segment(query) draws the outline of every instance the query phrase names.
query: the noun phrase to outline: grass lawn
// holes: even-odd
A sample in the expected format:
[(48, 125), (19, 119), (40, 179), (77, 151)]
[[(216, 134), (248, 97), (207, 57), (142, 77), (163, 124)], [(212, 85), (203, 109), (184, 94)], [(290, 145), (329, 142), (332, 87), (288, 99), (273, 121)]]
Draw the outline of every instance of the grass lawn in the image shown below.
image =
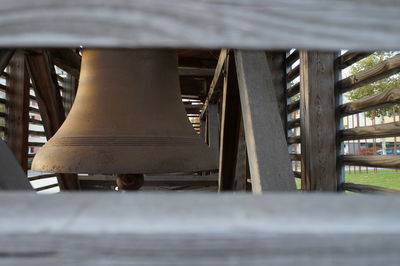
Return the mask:
[(356, 173), (345, 171), (345, 182), (367, 184), (371, 185), (396, 189), (400, 190), (400, 170), (396, 172), (396, 170), (388, 169), (377, 169), (377, 173), (373, 173), (375, 172), (371, 168), (367, 174), (365, 170), (363, 170), (359, 173), (357, 168)]
[[(396, 170), (388, 169), (377, 169), (377, 173), (374, 173), (373, 169), (369, 169), (368, 173), (363, 169), (360, 174), (357, 169), (355, 174), (353, 171), (345, 171), (345, 182), (354, 183), (358, 183), (371, 185), (389, 188), (396, 189), (400, 190), (400, 170), (396, 172)], [(301, 187), (301, 183), (300, 179), (296, 178), (296, 184), (298, 189), (302, 188)]]

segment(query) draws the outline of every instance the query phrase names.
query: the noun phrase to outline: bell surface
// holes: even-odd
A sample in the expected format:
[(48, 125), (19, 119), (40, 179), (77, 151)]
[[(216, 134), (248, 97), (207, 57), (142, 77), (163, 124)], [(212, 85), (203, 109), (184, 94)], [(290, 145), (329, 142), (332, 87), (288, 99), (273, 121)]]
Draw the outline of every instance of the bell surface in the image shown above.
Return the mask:
[(181, 98), (178, 73), (177, 52), (172, 50), (87, 49), (83, 51), (81, 71), (78, 90), (75, 101), (67, 118), (55, 135), (43, 146), (34, 158), (32, 165), (32, 170), (62, 173), (119, 174), (148, 173), (162, 173), (186, 171), (212, 170), (218, 168), (216, 156), (195, 132), (188, 119)]

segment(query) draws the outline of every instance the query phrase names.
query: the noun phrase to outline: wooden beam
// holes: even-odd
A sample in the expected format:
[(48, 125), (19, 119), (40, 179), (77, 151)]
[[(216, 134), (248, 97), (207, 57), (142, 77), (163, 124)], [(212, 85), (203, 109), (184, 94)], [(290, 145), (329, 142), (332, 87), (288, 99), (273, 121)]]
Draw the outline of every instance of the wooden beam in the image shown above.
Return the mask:
[(240, 124), (238, 140), (236, 156), (236, 160), (233, 185), (235, 191), (247, 191), (248, 187), (248, 184), (247, 179), (251, 179), (250, 178), (248, 163), (248, 159), (247, 152), (245, 135), (243, 122), (241, 118), (240, 120)]
[(400, 71), (400, 53), (368, 69), (359, 72), (342, 80), (338, 81), (337, 86), (338, 90), (342, 93), (344, 93), (362, 86), (390, 76)]
[[(48, 140), (54, 135), (65, 119), (65, 112), (63, 108), (60, 92), (57, 85), (56, 77), (54, 71), (54, 67), (52, 64), (48, 54), (43, 51), (39, 51), (36, 53), (30, 52), (27, 56), (28, 68), (37, 100), (47, 138)], [(77, 175), (73, 174), (64, 174), (60, 173), (57, 177), (59, 181), (60, 188), (67, 190), (74, 190), (78, 189)]]
[(204, 1), (188, 0), (183, 3), (179, 0), (170, 0), (167, 6), (164, 0), (136, 0), (132, 1), (120, 0), (83, 0), (77, 1), (43, 0), (35, 4), (35, 8), (31, 8), (32, 0), (3, 0), (0, 10), (2, 15), (0, 22), (0, 47), (78, 47), (82, 44), (86, 47), (186, 47), (211, 48), (219, 47), (265, 49), (272, 48), (289, 49), (293, 47), (336, 50), (344, 47), (356, 51), (363, 50), (398, 49), (400, 41), (400, 19), (398, 15), (400, 4), (392, 0), (382, 0), (378, 2), (371, 0), (360, 1), (356, 0), (340, 1), (340, 8), (331, 8), (337, 5), (337, 0), (310, 0), (306, 1), (290, 0), (254, 0), (244, 3), (238, 0), (231, 0), (223, 3), (213, 0)]
[(219, 154), (220, 142), (219, 138), (220, 136), (219, 132), (220, 130), (219, 115), (218, 104), (210, 104), (208, 108), (207, 116), (208, 128), (208, 143), (210, 147), (214, 154), (216, 154), (216, 157), (219, 158)]
[(84, 266), (104, 264), (121, 265), (135, 264), (140, 265), (259, 265), (302, 266), (317, 265), (332, 266), (339, 265), (346, 266), (361, 265), (365, 266), (388, 265), (397, 265), (400, 259), (400, 196), (379, 197), (371, 195), (361, 196), (284, 194), (263, 195), (258, 197), (247, 195), (209, 195), (174, 193), (127, 193), (123, 194), (109, 193), (61, 193), (56, 196), (14, 193), (1, 193), (0, 198), (0, 225), (0, 249), (2, 253), (0, 264), (10, 266), (39, 265), (43, 266), (66, 265), (79, 265)]
[(235, 190), (234, 184), (237, 156), (241, 115), (240, 100), (235, 62), (233, 52), (227, 58), (224, 66), (225, 70), (223, 89), (221, 113), (220, 153), (219, 156), (219, 191)]
[(221, 73), (227, 58), (228, 50), (226, 49), (222, 49), (221, 51), (212, 81), (209, 89), (208, 94), (205, 100), (203, 109), (201, 113), (201, 119), (204, 119), (204, 116), (207, 110), (208, 106), (210, 102), (212, 103), (215, 101), (217, 92), (220, 90)]
[(339, 69), (343, 69), (359, 61), (372, 54), (372, 52), (355, 52), (349, 51), (340, 56), (336, 59), (337, 63)]
[(28, 154), (28, 127), (29, 113), (28, 109), (29, 103), (29, 77), (24, 53), (22, 50), (18, 50), (14, 55), (10, 61), (9, 77), (8, 82), (9, 91), (7, 92), (8, 104), (7, 131), (7, 143), (14, 155), (16, 159), (26, 173), (28, 169), (27, 152)]
[(7, 66), (8, 66), (9, 62), (11, 59), (15, 51), (15, 49), (1, 49), (0, 52), (0, 74), (2, 74)]
[(326, 52), (320, 52), (300, 51), (300, 69), (301, 78), (300, 93), (301, 97), (300, 104), (301, 116), (301, 150), (303, 158), (302, 165), (303, 183), (303, 189), (310, 190), (337, 191), (336, 154), (336, 122), (335, 117), (334, 64), (334, 53)]
[(286, 130), (287, 114), (286, 105), (287, 101), (286, 86), (287, 81), (286, 80), (286, 51), (275, 51), (273, 52), (266, 52), (266, 56), (271, 72), (273, 85), (275, 89), (278, 105), (279, 111), (280, 109), (281, 118), (284, 130)]
[[(0, 170), (1, 168), (0, 175), (0, 190), (16, 190), (33, 191), (32, 187), (29, 182), (25, 173), (11, 151), (0, 137)], [(1, 258), (0, 263), (1, 265)]]
[(347, 140), (366, 139), (373, 138), (377, 138), (394, 137), (400, 135), (400, 122), (394, 122), (392, 123), (388, 123), (370, 126), (359, 127), (346, 129), (340, 131), (339, 136), (342, 141)]
[(349, 155), (344, 155), (340, 157), (343, 164), (350, 165), (365, 166), (383, 168), (387, 168), (400, 169), (400, 155), (375, 155), (369, 156)]
[(80, 73), (81, 61), (81, 56), (78, 54), (72, 49), (50, 49), (49, 51), (55, 65), (72, 75), (76, 78), (79, 78)]
[(373, 109), (385, 107), (385, 106), (395, 104), (400, 104), (400, 87), (398, 87), (393, 89), (379, 93), (350, 102), (339, 106), (339, 111), (341, 116), (346, 116), (362, 112), (366, 112)]
[(271, 69), (263, 52), (236, 50), (235, 57), (239, 84), (240, 98), (249, 162), (253, 193), (260, 193), (264, 191), (286, 191), (295, 190), (295, 184), (284, 131), (273, 81)]
[(215, 69), (207, 68), (193, 68), (183, 67), (179, 67), (178, 70), (178, 74), (181, 76), (191, 76), (193, 77), (210, 76), (212, 77), (214, 75)]

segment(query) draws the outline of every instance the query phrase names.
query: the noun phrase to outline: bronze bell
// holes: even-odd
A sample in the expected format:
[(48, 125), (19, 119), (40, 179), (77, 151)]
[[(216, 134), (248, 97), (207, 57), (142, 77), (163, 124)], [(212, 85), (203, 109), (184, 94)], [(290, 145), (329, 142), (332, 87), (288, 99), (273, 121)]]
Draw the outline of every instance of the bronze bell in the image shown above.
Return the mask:
[(212, 170), (217, 168), (217, 158), (195, 132), (188, 119), (181, 99), (178, 75), (177, 53), (172, 50), (113, 50), (88, 49), (83, 52), (81, 72), (78, 92), (72, 108), (66, 120), (54, 136), (45, 144), (33, 159), (32, 170), (60, 173), (94, 173), (110, 174), (161, 173), (187, 171)]

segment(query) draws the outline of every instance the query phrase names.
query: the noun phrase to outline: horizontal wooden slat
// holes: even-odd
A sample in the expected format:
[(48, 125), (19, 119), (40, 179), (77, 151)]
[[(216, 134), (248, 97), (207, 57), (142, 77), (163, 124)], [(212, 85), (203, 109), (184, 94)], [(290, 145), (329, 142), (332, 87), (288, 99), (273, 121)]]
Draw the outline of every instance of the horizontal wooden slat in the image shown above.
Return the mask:
[(289, 49), (293, 47), (300, 48), (327, 49), (336, 50), (345, 47), (351, 50), (399, 49), (400, 18), (398, 17), (399, 3), (393, 0), (382, 0), (378, 2), (371, 0), (356, 0), (340, 1), (340, 8), (331, 8), (338, 5), (337, 0), (310, 0), (306, 1), (290, 0), (253, 0), (244, 2), (240, 0), (219, 1), (215, 0), (200, 1), (194, 0), (170, 0), (167, 5), (164, 0), (134, 0), (130, 1), (120, 0), (109, 1), (105, 0), (46, 0), (38, 1), (32, 8), (30, 0), (3, 0), (0, 10), (2, 15), (0, 22), (0, 47), (78, 47), (82, 45), (90, 47), (189, 47), (218, 48), (222, 47), (266, 49), (270, 48)]
[(8, 114), (3, 112), (0, 112), (0, 118), (7, 118), (8, 116)]
[(350, 140), (374, 138), (382, 138), (387, 137), (400, 136), (400, 122), (392, 122), (394, 123), (389, 123), (376, 125), (372, 126), (360, 127), (342, 130), (339, 133), (341, 140)]
[(217, 265), (221, 266), (236, 265), (253, 265), (308, 266), (313, 265), (336, 266), (355, 266), (397, 265), (400, 258), (400, 197), (395, 195), (385, 197), (349, 195), (307, 193), (273, 194), (255, 196), (242, 194), (230, 195), (183, 193), (124, 193), (62, 193), (54, 195), (41, 195), (25, 193), (1, 193), (0, 198), (0, 249), (2, 253), (0, 263), (9, 266), (100, 265)]
[(298, 119), (289, 120), (287, 123), (287, 129), (294, 129), (292, 128), (300, 127), (300, 118), (296, 118)]
[(0, 84), (0, 91), (5, 92), (6, 92), (10, 89), (8, 87), (2, 84)]
[(366, 84), (371, 83), (384, 78), (392, 75), (400, 71), (400, 54), (398, 54), (389, 59), (386, 60), (366, 70), (362, 71), (337, 82), (337, 88), (340, 93), (344, 93), (362, 86)]
[(286, 78), (287, 82), (289, 82), (293, 80), (294, 79), (299, 76), (300, 72), (300, 65), (298, 65), (287, 73), (287, 77)]
[(298, 101), (295, 101), (287, 105), (287, 112), (290, 113), (291, 113), (299, 109), (300, 107), (300, 100), (296, 100)]
[(301, 172), (295, 171), (293, 172), (295, 177), (297, 178), (301, 178)]
[(400, 169), (400, 155), (378, 155), (368, 156), (348, 155), (344, 155), (342, 156), (341, 157), (341, 162), (346, 165), (367, 166), (371, 167)]
[(6, 99), (0, 98), (0, 104), (8, 105), (8, 101)]
[(55, 184), (48, 185), (41, 187), (35, 188), (34, 190), (38, 192), (41, 191), (42, 191), (56, 187), (60, 186), (57, 184), (59, 183), (53, 183)]
[(355, 52), (349, 51), (344, 54), (340, 56), (336, 59), (337, 63), (337, 66), (341, 69), (343, 69), (355, 63), (368, 56), (372, 54), (371, 52)]
[(301, 154), (297, 154), (291, 153), (289, 155), (291, 160), (294, 161), (301, 161)]
[(41, 147), (46, 143), (38, 142), (30, 142), (29, 141), (28, 146), (35, 147)]
[(354, 192), (363, 193), (400, 193), (400, 190), (393, 189), (376, 186), (369, 185), (365, 184), (351, 183), (343, 183), (341, 186), (343, 190)]
[(0, 126), (0, 131), (6, 132), (7, 130), (8, 129), (4, 126)]
[(40, 180), (42, 179), (53, 178), (57, 176), (54, 174), (41, 174), (43, 175), (38, 175), (30, 177), (28, 177), (28, 180), (31, 181)]
[(45, 132), (44, 131), (30, 130), (28, 131), (29, 135), (40, 136), (46, 136)]
[(30, 118), (29, 121), (29, 123), (38, 125), (42, 125), (44, 123), (40, 120), (38, 120), (36, 119)]
[(400, 87), (398, 87), (393, 89), (373, 95), (351, 102), (339, 106), (340, 115), (345, 116), (350, 115), (361, 112), (365, 112), (374, 109), (384, 107), (388, 105), (395, 104), (400, 104)]
[(301, 142), (301, 140), (300, 136), (296, 136), (294, 137), (288, 137), (287, 139), (287, 143), (290, 144), (297, 144)]
[(300, 92), (300, 84), (299, 82), (295, 84), (294, 85), (287, 89), (287, 96), (288, 98), (292, 97)]
[(298, 60), (299, 60), (299, 51), (297, 50), (293, 51), (286, 59), (286, 66), (288, 67), (290, 66)]

